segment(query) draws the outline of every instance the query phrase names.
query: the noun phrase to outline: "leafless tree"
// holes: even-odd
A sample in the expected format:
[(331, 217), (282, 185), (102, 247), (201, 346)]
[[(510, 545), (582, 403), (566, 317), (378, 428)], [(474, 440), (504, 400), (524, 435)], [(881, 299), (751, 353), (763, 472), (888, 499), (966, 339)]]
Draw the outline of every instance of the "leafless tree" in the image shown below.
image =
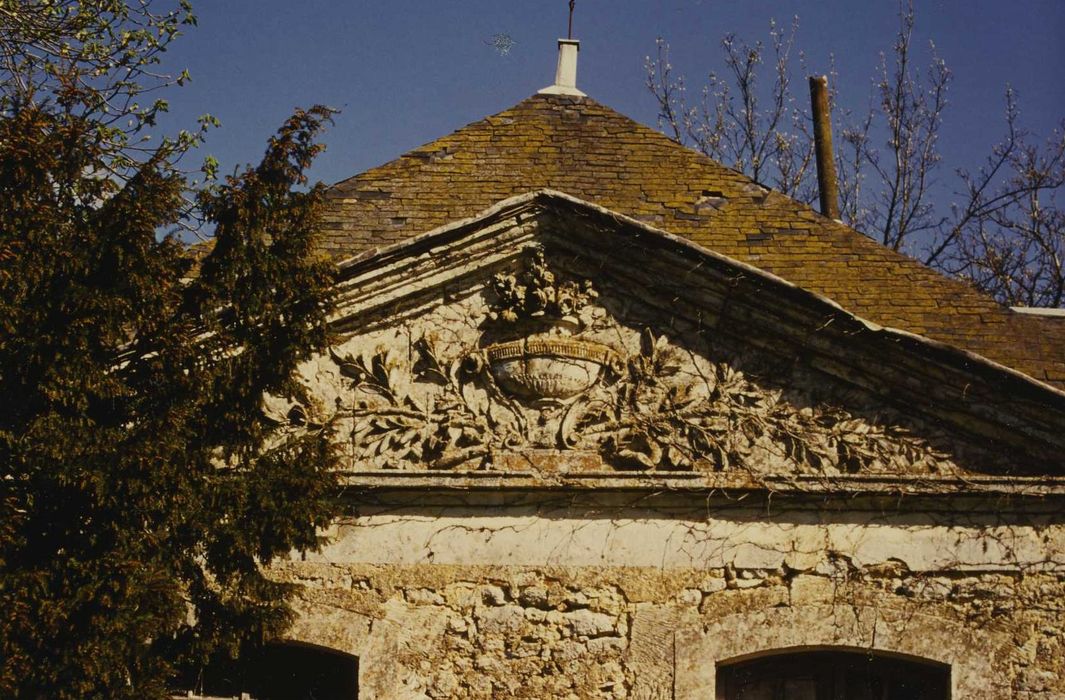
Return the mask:
[[(1006, 91), (1006, 134), (977, 171), (956, 170), (956, 201), (946, 208), (941, 202), (939, 135), (948, 101), (951, 71), (930, 45), (931, 61), (923, 70), (915, 66), (913, 42), (915, 18), (912, 1), (899, 7), (899, 28), (889, 54), (882, 54), (869, 109), (859, 116), (840, 109), (834, 88), (830, 95), (837, 138), (836, 162), (842, 220), (892, 249), (903, 251), (940, 270), (963, 277), (1005, 303), (1018, 305), (1065, 306), (1063, 256), (1065, 229), (1057, 200), (1065, 186), (1065, 140), (1059, 132), (1041, 148), (1019, 126), (1015, 94)], [(771, 23), (769, 45), (746, 43), (729, 34), (722, 41), (724, 77), (711, 72), (696, 107), (688, 103), (684, 78), (673, 74), (668, 45), (659, 39), (656, 57), (646, 59), (647, 87), (658, 103), (660, 126), (675, 138), (796, 199), (809, 203), (816, 199), (810, 116), (791, 90), (796, 67), (806, 73), (802, 52), (795, 51), (796, 20), (786, 32)], [(764, 84), (765, 63), (770, 63), (771, 83)]]
[[(658, 39), (656, 58), (646, 60), (647, 86), (660, 104), (660, 126), (668, 129), (676, 140), (689, 144), (711, 157), (728, 164), (789, 195), (810, 203), (817, 197), (812, 185), (813, 149), (808, 115), (792, 92), (793, 46), (797, 23), (786, 32), (774, 23), (770, 26), (770, 45), (768, 49), (761, 41), (751, 45), (730, 34), (722, 40), (726, 70), (724, 77), (710, 72), (697, 106), (688, 105), (684, 77), (674, 77), (669, 59), (669, 48), (665, 41)], [(767, 60), (772, 62), (771, 89), (764, 93), (768, 103), (763, 105), (762, 68)]]
[(1007, 90), (1007, 136), (993, 151), (982, 168), (975, 173), (960, 170), (958, 174), (964, 186), (965, 208), (954, 206), (949, 226), (938, 247), (932, 250), (933, 262), (940, 268), (968, 279), (1006, 304), (1020, 306), (1065, 307), (1065, 212), (1060, 207), (1060, 198), (1065, 196), (1065, 123), (1042, 145), (1032, 142), (1030, 135), (1017, 127), (1017, 108), (1012, 91)]
[(951, 74), (945, 63), (931, 45), (932, 59), (923, 81), (912, 65), (912, 36), (915, 23), (912, 4), (900, 14), (900, 28), (892, 48), (892, 62), (882, 53), (880, 70), (876, 80), (877, 110), (874, 114), (886, 128), (888, 139), (883, 148), (871, 147), (870, 139), (865, 139), (864, 162), (871, 172), (870, 177), (877, 183), (876, 196), (871, 198), (867, 215), (863, 222), (865, 232), (878, 238), (883, 244), (896, 250), (904, 248), (918, 235), (933, 232), (937, 225), (934, 205), (929, 194), (941, 159), (937, 145)]

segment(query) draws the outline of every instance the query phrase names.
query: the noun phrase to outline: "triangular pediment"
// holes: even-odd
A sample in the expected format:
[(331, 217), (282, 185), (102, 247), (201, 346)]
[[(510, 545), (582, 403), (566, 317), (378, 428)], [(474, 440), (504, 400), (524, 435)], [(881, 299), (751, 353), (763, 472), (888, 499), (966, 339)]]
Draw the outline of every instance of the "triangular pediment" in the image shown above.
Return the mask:
[(591, 99), (553, 95), (537, 95), (329, 188), (319, 239), (323, 248), (338, 258), (406, 239), (465, 217), (473, 217), (502, 199), (548, 188), (595, 203), (781, 277), (803, 288), (825, 295), (861, 317), (972, 351), (1065, 390), (1065, 324), (1014, 312), (960, 280), (950, 278), (880, 244), (866, 236), (748, 178)]
[(332, 424), (346, 451), (344, 469), (354, 474), (522, 475), (548, 483), (584, 476), (663, 477), (718, 483), (764, 483), (789, 479), (895, 478), (932, 480), (987, 476), (1061, 475), (1065, 450), (1065, 393), (970, 353), (863, 321), (833, 302), (752, 267), (608, 210), (557, 192), (540, 191), (505, 200), (479, 215), (342, 263), (336, 346), (303, 367), (315, 404), (297, 407), (275, 400), (270, 409), (279, 420)]

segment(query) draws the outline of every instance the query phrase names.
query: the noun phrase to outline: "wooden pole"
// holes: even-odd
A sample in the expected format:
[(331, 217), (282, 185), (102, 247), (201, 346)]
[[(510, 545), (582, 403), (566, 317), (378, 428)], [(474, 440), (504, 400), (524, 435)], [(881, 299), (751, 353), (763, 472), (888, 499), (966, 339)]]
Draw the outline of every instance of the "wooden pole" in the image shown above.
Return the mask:
[(821, 213), (832, 219), (840, 219), (837, 177), (833, 152), (830, 111), (828, 95), (828, 82), (826, 76), (809, 76), (809, 82), (811, 98), (820, 206)]

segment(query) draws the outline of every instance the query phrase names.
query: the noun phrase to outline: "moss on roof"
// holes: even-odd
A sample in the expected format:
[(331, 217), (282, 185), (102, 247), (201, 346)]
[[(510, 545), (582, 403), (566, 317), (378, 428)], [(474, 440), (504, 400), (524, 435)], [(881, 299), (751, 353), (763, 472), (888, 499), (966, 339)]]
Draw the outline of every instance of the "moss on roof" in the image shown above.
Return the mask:
[(467, 218), (507, 197), (542, 188), (560, 190), (689, 239), (705, 247), (773, 273), (797, 285), (827, 296), (858, 316), (973, 351), (1059, 388), (1065, 388), (1065, 321), (1017, 314), (962, 282), (947, 277), (815, 212), (811, 207), (764, 188), (748, 178), (586, 97), (535, 95), (505, 111), (478, 121), (387, 163), (334, 185), (330, 190), (322, 243), (333, 256), (344, 257), (406, 239), (457, 219)]

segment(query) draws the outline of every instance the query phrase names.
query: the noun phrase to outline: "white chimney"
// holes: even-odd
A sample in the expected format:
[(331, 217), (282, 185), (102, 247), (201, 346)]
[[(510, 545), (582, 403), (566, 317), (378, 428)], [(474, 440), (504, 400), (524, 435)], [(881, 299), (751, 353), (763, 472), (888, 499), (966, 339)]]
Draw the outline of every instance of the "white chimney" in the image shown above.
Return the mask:
[(580, 41), (571, 39), (558, 39), (558, 45), (559, 49), (555, 83), (540, 90), (538, 94), (551, 94), (581, 96), (586, 95), (576, 88), (576, 81), (577, 63)]

